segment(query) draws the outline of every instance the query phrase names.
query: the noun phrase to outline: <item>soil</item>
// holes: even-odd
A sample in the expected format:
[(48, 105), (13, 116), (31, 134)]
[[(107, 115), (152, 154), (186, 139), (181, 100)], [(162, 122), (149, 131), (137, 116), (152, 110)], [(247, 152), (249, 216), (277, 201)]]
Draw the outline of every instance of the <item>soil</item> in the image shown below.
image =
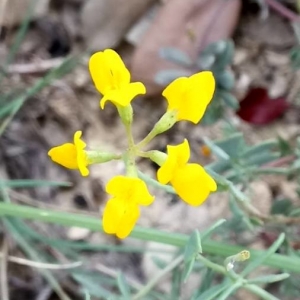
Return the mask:
[[(87, 67), (88, 56), (84, 55), (83, 59), (70, 74), (52, 83), (34, 96), (29, 98), (8, 126), (0, 140), (0, 173), (2, 179), (39, 179), (72, 182), (72, 188), (43, 187), (26, 190), (9, 191), (12, 202), (41, 207), (54, 207), (66, 211), (78, 210), (93, 215), (100, 215), (106, 202), (105, 184), (113, 176), (124, 172), (124, 165), (120, 162), (112, 162), (102, 165), (91, 166), (89, 178), (82, 178), (77, 172), (64, 169), (52, 163), (46, 154), (50, 147), (72, 140), (74, 131), (82, 129), (84, 139), (90, 148), (99, 148), (119, 153), (127, 147), (124, 131), (114, 106), (108, 103), (104, 111), (99, 108), (100, 95), (93, 86)], [(290, 22), (271, 10), (267, 18), (262, 19), (259, 10), (251, 5), (244, 8), (233, 39), (236, 47), (232, 69), (236, 78), (234, 93), (241, 100), (252, 86), (266, 87), (273, 98), (284, 96), (292, 104), (299, 104), (300, 73), (293, 70), (289, 58), (290, 49), (297, 43)], [(45, 17), (32, 21), (13, 62), (8, 68), (9, 73), (1, 82), (1, 93), (16, 92), (30, 86), (47, 72), (40, 66), (46, 62), (52, 64), (70, 54), (84, 53), (87, 47), (84, 37), (72, 27), (78, 19), (82, 5), (81, 1), (66, 1), (59, 5), (54, 0)], [(203, 206), (196, 208), (189, 207), (175, 197), (156, 190), (150, 189), (157, 199), (151, 207), (144, 208), (138, 224), (174, 232), (189, 233), (196, 227), (201, 231), (218, 219), (230, 216), (227, 194), (212, 195)], [(145, 282), (159, 270), (149, 255), (106, 252), (81, 253), (86, 263), (85, 267), (96, 272), (123, 270), (128, 278), (138, 284)], [(222, 137), (227, 123), (221, 120), (212, 126), (193, 125), (185, 123), (179, 123), (167, 133), (157, 137), (149, 147), (165, 151), (166, 145), (180, 143), (185, 137), (189, 140), (192, 152), (192, 160), (205, 165), (214, 160), (214, 156), (205, 156), (200, 152), (204, 137), (214, 140)], [(300, 134), (299, 109), (287, 111), (283, 117), (268, 125), (259, 127), (243, 122), (231, 111), (226, 112), (229, 119), (244, 135), (249, 144), (280, 136), (291, 142)], [(8, 271), (11, 300), (35, 299), (39, 300), (58, 299), (36, 270), (9, 263)], [(112, 237), (76, 228), (68, 229), (30, 221), (31, 228), (48, 237), (117, 245), (142, 246), (156, 249), (163, 246), (129, 239), (121, 242)], [(133, 131), (135, 140), (140, 140), (147, 134), (166, 108), (165, 100), (159, 95), (151, 98), (141, 97), (134, 100), (134, 118)], [(299, 206), (299, 198), (286, 186), (294, 183), (275, 177), (253, 183), (257, 194), (253, 199), (265, 199), (262, 211), (269, 212), (275, 194), (291, 198)], [(0, 48), (0, 62), (5, 60), (20, 25), (2, 29)], [(57, 273), (60, 283), (73, 299), (81, 299), (77, 286), (66, 274)], [(117, 49), (129, 64), (135, 47), (124, 40)], [(12, 238), (2, 234), (8, 239), (9, 255), (24, 256)], [(154, 177), (156, 169), (154, 165), (144, 160), (139, 160), (140, 169)], [(188, 281), (182, 299), (186, 299), (200, 278), (196, 276)], [(66, 261), (66, 257), (50, 247), (44, 246), (43, 251), (50, 253), (60, 261)], [(170, 279), (159, 284), (159, 290), (167, 292), (170, 288)], [(257, 299), (244, 294), (238, 299)], [(170, 259), (171, 255), (162, 254), (164, 260)]]

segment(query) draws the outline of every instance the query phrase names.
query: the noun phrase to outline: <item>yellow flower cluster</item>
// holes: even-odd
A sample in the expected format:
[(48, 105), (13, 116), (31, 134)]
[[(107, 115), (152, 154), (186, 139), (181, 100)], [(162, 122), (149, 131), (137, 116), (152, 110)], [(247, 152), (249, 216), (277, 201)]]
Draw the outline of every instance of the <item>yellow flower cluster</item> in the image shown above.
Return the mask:
[(128, 138), (128, 148), (120, 155), (96, 151), (86, 150), (86, 143), (81, 140), (82, 131), (77, 131), (74, 135), (74, 142), (65, 144), (52, 148), (48, 153), (53, 161), (69, 169), (78, 169), (83, 177), (89, 174), (88, 166), (92, 164), (101, 163), (116, 159), (123, 159), (126, 166), (126, 176), (115, 176), (106, 184), (106, 192), (111, 196), (106, 205), (103, 215), (103, 230), (109, 234), (114, 234), (119, 238), (125, 238), (131, 233), (140, 215), (139, 205), (149, 206), (155, 198), (150, 194), (144, 181), (138, 178), (135, 160), (137, 156), (147, 157), (157, 163), (160, 167), (157, 172), (157, 180), (163, 184), (171, 184), (180, 198), (189, 204), (194, 206), (202, 204), (211, 192), (216, 191), (217, 187), (216, 183), (200, 164), (189, 163), (190, 153), (189, 143), (185, 139), (182, 144), (167, 147), (167, 154), (155, 150), (144, 152), (143, 147), (149, 143), (155, 136), (169, 129), (178, 121), (186, 120), (196, 124), (200, 121), (213, 96), (215, 85), (213, 74), (209, 71), (200, 72), (189, 77), (182, 77), (175, 80), (166, 87), (162, 94), (166, 98), (168, 105), (166, 112), (146, 137), (140, 142), (135, 145), (131, 132), (131, 126), (133, 115), (131, 101), (138, 95), (146, 93), (146, 87), (140, 82), (131, 82), (130, 73), (117, 53), (113, 50), (108, 49), (102, 52), (98, 52), (92, 55), (89, 62), (89, 69), (96, 88), (102, 95), (99, 106), (103, 109), (107, 101), (111, 101), (117, 108), (121, 119), (125, 125)]

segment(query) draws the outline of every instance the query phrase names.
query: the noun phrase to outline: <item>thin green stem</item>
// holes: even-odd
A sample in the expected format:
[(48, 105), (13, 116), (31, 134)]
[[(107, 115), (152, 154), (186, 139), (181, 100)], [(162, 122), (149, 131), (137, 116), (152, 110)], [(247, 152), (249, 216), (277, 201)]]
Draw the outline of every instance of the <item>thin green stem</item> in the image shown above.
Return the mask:
[(140, 290), (132, 299), (132, 300), (136, 300), (141, 299), (148, 293), (149, 293), (154, 286), (166, 275), (182, 263), (184, 259), (184, 255), (180, 255), (169, 264), (162, 270), (152, 279), (142, 288)]
[(209, 268), (218, 273), (222, 273), (220, 274), (226, 275), (227, 273), (226, 268), (222, 266), (212, 262), (201, 255), (200, 254), (197, 256), (197, 260), (199, 261), (208, 268)]
[(132, 129), (130, 124), (124, 124), (125, 126), (127, 136), (128, 140), (128, 144), (130, 149), (133, 149), (135, 145), (134, 142), (133, 134), (132, 133)]
[(149, 133), (142, 141), (137, 144), (137, 147), (141, 149), (142, 148), (146, 146), (154, 137), (170, 129), (177, 121), (178, 110), (173, 109), (168, 111), (158, 120), (158, 121), (154, 126), (152, 130)]
[(261, 299), (270, 300), (280, 300), (279, 298), (275, 297), (263, 289), (256, 285), (252, 284), (247, 284), (243, 287), (246, 289), (250, 291), (261, 298)]
[(240, 281), (238, 280), (222, 293), (218, 298), (220, 300), (224, 300), (228, 298), (228, 296), (229, 296), (236, 290), (242, 286), (242, 281)]
[(141, 149), (143, 148), (153, 140), (157, 135), (157, 133), (155, 129), (154, 131), (154, 127), (145, 138), (136, 145), (137, 148)]

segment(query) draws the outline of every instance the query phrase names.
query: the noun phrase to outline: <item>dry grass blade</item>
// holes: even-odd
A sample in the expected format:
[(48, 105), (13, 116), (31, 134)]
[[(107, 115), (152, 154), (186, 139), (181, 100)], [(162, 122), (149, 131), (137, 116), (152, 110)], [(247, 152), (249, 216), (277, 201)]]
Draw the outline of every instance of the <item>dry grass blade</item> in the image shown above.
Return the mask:
[(6, 237), (4, 237), (2, 248), (1, 262), (0, 267), (0, 277), (1, 295), (1, 299), (4, 300), (9, 300), (8, 280), (7, 275), (7, 265), (8, 255), (7, 257), (8, 249), (8, 245)]
[[(65, 270), (69, 269), (76, 268), (82, 265), (81, 261), (64, 264), (55, 264), (39, 262), (34, 261), (18, 257), (12, 256), (8, 256), (6, 259), (10, 262), (35, 268), (53, 270)], [(1, 260), (5, 259), (5, 254), (3, 251), (0, 255)]]

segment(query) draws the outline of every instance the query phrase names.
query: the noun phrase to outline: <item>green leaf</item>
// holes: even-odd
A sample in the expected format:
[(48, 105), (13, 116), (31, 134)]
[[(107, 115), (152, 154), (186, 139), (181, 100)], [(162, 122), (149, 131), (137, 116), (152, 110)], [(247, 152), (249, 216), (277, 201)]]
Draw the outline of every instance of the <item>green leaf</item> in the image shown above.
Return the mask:
[(190, 71), (184, 70), (175, 69), (171, 69), (169, 70), (164, 70), (157, 73), (155, 77), (155, 82), (163, 86), (165, 86), (167, 85), (179, 77), (187, 77), (191, 75), (192, 74)]
[(235, 79), (233, 74), (232, 72), (228, 70), (224, 70), (223, 72), (216, 73), (215, 77), (217, 82), (217, 86), (224, 90), (229, 91), (233, 89), (235, 83)]
[[(227, 157), (235, 158), (238, 157), (245, 147), (246, 147), (244, 139), (243, 134), (239, 133), (236, 133), (232, 135), (231, 136), (224, 139), (215, 141), (214, 144), (221, 149), (227, 154)], [(226, 158), (220, 157), (224, 159)]]
[(238, 110), (240, 106), (239, 103), (239, 102), (236, 97), (234, 97), (231, 93), (224, 91), (220, 91), (220, 96), (223, 101), (228, 107), (233, 109), (234, 110)]
[(206, 165), (206, 169), (209, 170), (211, 170), (217, 173), (223, 173), (227, 171), (232, 168), (232, 162), (228, 160), (219, 160), (217, 161), (212, 163), (208, 165)]
[(257, 277), (253, 279), (249, 279), (248, 282), (249, 283), (261, 284), (262, 283), (272, 283), (284, 280), (291, 276), (287, 273), (283, 273), (281, 274), (276, 274), (263, 276)]
[(168, 264), (165, 260), (159, 257), (155, 256), (151, 256), (151, 259), (156, 266), (160, 269), (164, 269)]
[(227, 152), (226, 152), (216, 143), (205, 137), (203, 137), (203, 140), (205, 143), (210, 149), (218, 158), (227, 161), (225, 160), (230, 160), (230, 157)]
[(232, 63), (232, 61), (234, 53), (234, 43), (230, 40), (225, 41), (226, 45), (224, 51), (220, 54), (222, 55), (217, 56), (217, 60), (215, 64), (215, 68), (219, 71), (225, 69), (226, 66)]
[(29, 188), (33, 187), (52, 186), (62, 186), (67, 187), (72, 186), (72, 183), (68, 182), (57, 182), (53, 181), (37, 180), (25, 179), (22, 179), (18, 180), (0, 180), (0, 187), (13, 188)]
[(222, 294), (218, 296), (218, 300), (225, 300), (234, 292), (242, 286), (242, 282), (238, 280), (239, 281), (237, 281), (230, 286), (228, 287), (227, 288)]
[(213, 54), (207, 53), (209, 54), (201, 53), (198, 58), (196, 63), (199, 69), (202, 70), (210, 70), (216, 59), (216, 58)]
[(207, 229), (201, 233), (201, 239), (202, 241), (209, 237), (212, 232), (217, 228), (223, 224), (223, 223), (227, 221), (224, 219), (220, 219)]
[(118, 273), (117, 282), (118, 286), (121, 293), (125, 300), (130, 300), (131, 298), (130, 293), (130, 289), (122, 272), (120, 272)]
[[(239, 232), (241, 232), (247, 230), (253, 231), (253, 226), (249, 219), (248, 215), (246, 215), (244, 211), (238, 206), (236, 201), (231, 195), (230, 199), (229, 204), (230, 209), (233, 215), (233, 219), (227, 224), (229, 225), (233, 223), (234, 227), (233, 229)], [(236, 221), (238, 222), (233, 222)]]
[(252, 284), (246, 284), (244, 287), (248, 290), (257, 295), (261, 298), (259, 299), (270, 300), (280, 300), (280, 299), (274, 296), (270, 293), (266, 291), (262, 288), (256, 285)]
[(196, 300), (213, 300), (220, 299), (216, 297), (218, 296), (225, 290), (230, 287), (231, 284), (229, 283), (226, 284), (222, 283), (223, 284), (215, 285), (213, 286), (201, 294)]
[(90, 293), (89, 295), (88, 291), (85, 291), (85, 300), (91, 300)]
[(208, 45), (202, 52), (202, 54), (208, 54), (219, 55), (224, 53), (224, 51), (226, 51), (227, 44), (226, 40), (222, 40), (215, 42)]
[(193, 258), (193, 259), (189, 261), (186, 264), (185, 262), (184, 269), (183, 278), (183, 282), (186, 282), (188, 279), (193, 269), (196, 259), (197, 258)]
[(202, 249), (201, 242), (200, 234), (198, 230), (194, 230), (189, 239), (186, 245), (185, 249), (184, 258), (185, 262), (190, 260), (196, 255), (198, 255), (198, 253), (202, 253)]
[(225, 176), (220, 175), (213, 170), (209, 167), (206, 167), (205, 170), (213, 177), (217, 184), (219, 190), (219, 186), (221, 186), (224, 190), (228, 190), (230, 187), (231, 184), (233, 184), (224, 177)]
[(220, 99), (215, 95), (212, 100), (210, 104), (209, 104), (205, 113), (203, 117), (199, 123), (205, 126), (208, 126), (213, 124), (219, 120), (223, 117), (224, 109), (221, 104), (220, 101)]
[(271, 214), (276, 214), (289, 215), (292, 210), (293, 206), (293, 205), (290, 199), (280, 199), (282, 200), (277, 200), (273, 202), (273, 204), (271, 208)]
[(170, 47), (166, 47), (161, 49), (160, 50), (160, 55), (161, 57), (166, 59), (177, 64), (179, 64), (186, 67), (190, 67), (192, 65), (192, 61), (188, 56), (187, 54), (176, 48)]
[(268, 153), (268, 154), (275, 149), (278, 145), (278, 141), (274, 140), (268, 140), (256, 145), (246, 148), (241, 155), (241, 157), (248, 157), (253, 156), (260, 155), (263, 153)]
[(200, 234), (198, 230), (195, 230), (191, 235), (185, 247), (184, 256), (184, 279), (182, 280), (186, 281), (188, 278), (193, 268), (196, 258), (200, 252), (202, 254), (202, 250)]
[(296, 209), (292, 209), (289, 214), (289, 216), (299, 216), (300, 214), (300, 208), (294, 208)]
[(285, 156), (288, 155), (293, 154), (294, 151), (292, 146), (290, 145), (288, 141), (283, 138), (279, 136), (277, 139), (278, 145), (279, 150), (281, 154), (281, 156)]
[(258, 257), (251, 262), (242, 272), (241, 275), (244, 276), (248, 275), (249, 273), (258, 267), (258, 266), (263, 265), (263, 262), (269, 257), (276, 252), (283, 242), (285, 238), (285, 234), (283, 233), (281, 233), (279, 237), (277, 239), (268, 250), (263, 253), (260, 257)]
[(178, 267), (173, 271), (172, 278), (172, 286), (171, 293), (169, 299), (178, 299), (179, 296), (181, 291), (181, 287), (182, 273), (181, 268), (178, 268)]
[(101, 286), (100, 282), (97, 280), (97, 276), (94, 275), (96, 274), (92, 274), (85, 272), (73, 272), (72, 275), (73, 279), (75, 280), (82, 285), (82, 287), (83, 291), (87, 292), (92, 296), (101, 298), (106, 299), (113, 296), (113, 294), (109, 291)]
[(205, 292), (206, 291), (213, 285), (213, 281), (215, 277), (215, 273), (212, 269), (206, 268), (204, 272), (201, 275), (201, 284), (198, 291), (196, 291), (195, 295), (195, 299)]
[(296, 70), (300, 69), (300, 48), (298, 44), (297, 46), (293, 47), (290, 52), (289, 54), (291, 63), (294, 70)]
[(248, 197), (237, 187), (233, 184), (230, 184), (229, 187), (229, 189), (233, 196), (240, 201), (249, 201)]
[(256, 165), (259, 166), (275, 160), (279, 158), (280, 157), (280, 153), (260, 153), (262, 154), (253, 155), (246, 157), (243, 158), (245, 162), (248, 166), (252, 166), (252, 167)]

